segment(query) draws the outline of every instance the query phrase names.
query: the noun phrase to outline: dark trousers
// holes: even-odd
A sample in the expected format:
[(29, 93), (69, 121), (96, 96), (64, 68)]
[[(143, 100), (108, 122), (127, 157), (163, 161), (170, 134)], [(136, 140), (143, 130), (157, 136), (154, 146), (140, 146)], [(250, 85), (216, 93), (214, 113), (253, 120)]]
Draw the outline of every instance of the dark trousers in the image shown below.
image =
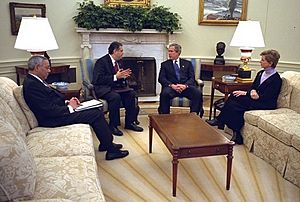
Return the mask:
[(184, 92), (179, 93), (174, 90), (170, 87), (166, 87), (162, 89), (162, 91), (160, 95), (160, 100), (159, 113), (164, 114), (169, 114), (170, 112), (170, 101), (175, 97), (184, 97), (188, 98), (191, 102), (190, 108), (190, 112), (196, 112), (198, 115), (202, 107), (203, 102), (202, 93), (196, 87), (192, 86), (191, 86), (187, 88), (183, 91)]
[(101, 109), (95, 108), (96, 109), (91, 109), (78, 112), (76, 112), (64, 115), (65, 116), (55, 118), (55, 123), (47, 125), (42, 125), (40, 126), (49, 127), (55, 127), (68, 125), (73, 124), (81, 124), (79, 123), (89, 124), (93, 129), (100, 143), (104, 145), (104, 147), (108, 148), (108, 151), (113, 150), (114, 150), (114, 148), (112, 144), (113, 140), (112, 132), (111, 131), (106, 121), (103, 113)]
[(124, 92), (118, 92), (112, 91), (108, 93), (101, 97), (101, 98), (105, 99), (108, 103), (109, 117), (110, 120), (109, 125), (113, 127), (117, 127), (120, 123), (120, 111), (121, 101), (125, 109), (125, 125), (128, 125), (132, 123), (136, 120), (136, 102), (135, 104), (136, 95), (135, 91), (131, 90), (128, 91)]
[(241, 96), (235, 97), (237, 96), (230, 95), (219, 115), (217, 119), (220, 123), (225, 124), (231, 129), (235, 131), (240, 131), (244, 124), (244, 115), (245, 111), (251, 110), (250, 103), (250, 98), (247, 96)]

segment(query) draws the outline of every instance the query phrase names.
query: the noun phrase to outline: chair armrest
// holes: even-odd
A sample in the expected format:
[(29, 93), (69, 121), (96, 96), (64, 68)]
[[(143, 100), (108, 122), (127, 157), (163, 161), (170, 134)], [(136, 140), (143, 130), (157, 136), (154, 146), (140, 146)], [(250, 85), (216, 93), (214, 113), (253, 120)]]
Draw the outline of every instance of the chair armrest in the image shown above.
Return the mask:
[(203, 87), (204, 86), (204, 82), (200, 79), (197, 79), (196, 82), (199, 87)]
[(83, 83), (82, 81), (84, 87), (88, 89), (91, 95), (94, 99), (98, 99), (97, 98), (94, 88), (94, 85), (89, 82), (85, 80), (83, 80)]
[(197, 79), (196, 81), (197, 87), (200, 91), (202, 94), (203, 92), (204, 83), (201, 79)]
[(94, 90), (94, 88), (93, 84), (92, 84), (89, 82), (85, 80), (82, 81), (84, 82), (82, 82), (85, 87), (90, 90)]

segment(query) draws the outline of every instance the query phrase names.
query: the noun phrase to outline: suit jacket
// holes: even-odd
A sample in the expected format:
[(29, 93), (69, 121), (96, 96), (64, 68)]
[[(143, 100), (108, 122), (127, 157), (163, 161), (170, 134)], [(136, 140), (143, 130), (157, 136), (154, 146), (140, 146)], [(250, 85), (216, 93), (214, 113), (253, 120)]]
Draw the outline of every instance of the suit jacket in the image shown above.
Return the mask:
[(261, 85), (260, 83), (261, 77), (264, 71), (265, 70), (262, 70), (257, 73), (251, 88), (248, 92), (248, 96), (250, 96), (250, 90), (255, 89), (259, 95), (259, 99), (257, 100), (250, 99), (251, 104), (250, 102), (251, 109), (275, 109), (277, 106), (277, 102), (278, 96), (280, 92), (282, 83), (282, 80), (280, 76), (277, 72), (264, 81)]
[[(123, 86), (123, 87), (127, 86), (127, 82), (126, 79), (119, 79), (116, 81), (112, 80), (114, 79), (115, 71), (110, 57), (107, 53), (106, 55), (97, 60), (93, 71), (93, 76), (92, 83), (95, 87), (95, 91), (97, 96), (100, 97), (111, 91), (114, 87), (119, 86)], [(119, 68), (122, 68), (122, 64), (118, 61)]]
[(193, 66), (191, 62), (187, 60), (183, 59), (179, 59), (180, 67), (180, 80), (177, 79), (175, 71), (173, 64), (173, 61), (170, 59), (166, 61), (162, 63), (161, 62), (161, 67), (158, 80), (161, 84), (163, 88), (168, 86), (171, 84), (185, 84), (189, 86), (195, 86), (195, 75)]
[[(224, 105), (224, 107), (221, 111), (220, 115), (218, 116), (218, 120), (222, 123), (226, 124), (230, 129), (237, 131), (241, 130), (244, 124), (244, 111), (254, 110), (265, 109), (263, 110), (270, 109), (275, 109), (277, 105), (277, 100), (281, 87), (282, 81), (279, 74), (277, 73), (274, 74), (267, 79), (260, 85), (260, 81), (262, 74), (264, 70), (259, 71), (251, 87), (245, 96), (240, 96), (236, 97), (231, 95)], [(250, 92), (253, 88), (256, 90), (259, 96), (259, 99), (255, 100), (250, 97)]]
[(23, 90), (24, 98), (27, 104), (32, 111), (35, 115), (38, 121), (40, 126), (51, 126), (57, 124), (57, 118), (68, 116), (70, 113), (68, 108), (65, 102), (65, 96), (60, 93), (56, 90), (46, 86), (36, 78), (29, 74), (28, 74), (24, 81), (23, 86)]

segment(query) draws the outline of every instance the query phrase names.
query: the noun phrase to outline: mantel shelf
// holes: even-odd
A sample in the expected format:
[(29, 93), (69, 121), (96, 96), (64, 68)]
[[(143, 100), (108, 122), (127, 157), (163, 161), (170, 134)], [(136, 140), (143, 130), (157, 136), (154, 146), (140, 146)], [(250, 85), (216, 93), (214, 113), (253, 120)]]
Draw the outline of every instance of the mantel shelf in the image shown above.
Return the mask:
[[(123, 29), (117, 28), (109, 28), (105, 29), (103, 28), (98, 30), (94, 29), (89, 30), (85, 28), (77, 28), (79, 27), (75, 28), (77, 33), (104, 33), (121, 34), (167, 34), (169, 33), (165, 32), (166, 31), (160, 32), (154, 29), (144, 29), (140, 31), (136, 31), (134, 32)], [(180, 30), (178, 31), (173, 32), (173, 34), (180, 34), (181, 32)]]

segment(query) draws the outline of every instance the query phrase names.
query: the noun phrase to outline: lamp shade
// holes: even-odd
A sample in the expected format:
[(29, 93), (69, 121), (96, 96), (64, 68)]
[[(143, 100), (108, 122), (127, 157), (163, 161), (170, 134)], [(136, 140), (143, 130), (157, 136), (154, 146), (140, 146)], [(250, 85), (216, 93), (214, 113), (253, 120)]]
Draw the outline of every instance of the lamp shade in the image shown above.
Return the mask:
[(58, 46), (54, 35), (52, 31), (51, 27), (47, 18), (31, 17), (23, 17), (21, 23), (15, 44), (14, 48), (19, 49), (26, 50), (30, 52), (42, 52), (44, 51), (58, 49)]
[(230, 43), (230, 46), (240, 47), (242, 49), (253, 49), (256, 47), (265, 47), (263, 36), (261, 29), (260, 22), (258, 21), (239, 21), (239, 23), (237, 27)]

